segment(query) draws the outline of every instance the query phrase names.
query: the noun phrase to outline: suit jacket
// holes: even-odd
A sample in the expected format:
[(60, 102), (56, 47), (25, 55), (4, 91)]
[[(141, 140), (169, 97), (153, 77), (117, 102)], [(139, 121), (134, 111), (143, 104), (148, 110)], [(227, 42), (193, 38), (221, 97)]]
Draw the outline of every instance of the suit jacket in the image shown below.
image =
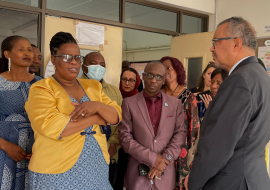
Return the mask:
[[(125, 187), (129, 190), (148, 190), (152, 189), (167, 190), (172, 190), (175, 186), (175, 167), (174, 162), (179, 156), (181, 149), (181, 147), (186, 139), (187, 131), (184, 127), (184, 114), (181, 101), (175, 98), (162, 93), (162, 109), (159, 127), (158, 128), (157, 135), (155, 136), (145, 101), (143, 94), (143, 92), (128, 98), (124, 99), (122, 106), (123, 119), (119, 127), (119, 135), (120, 143), (125, 152), (126, 152), (130, 155), (127, 169), (125, 177)], [(141, 163), (147, 164), (151, 170), (156, 160), (158, 154), (161, 154), (165, 158), (169, 160), (171, 157), (170, 165), (166, 167), (164, 174), (161, 178), (161, 180), (156, 180), (152, 186), (150, 182), (146, 177), (139, 177), (138, 166)]]
[(270, 138), (270, 119), (269, 115), (270, 111), (270, 79), (268, 75), (258, 62), (257, 58), (253, 56), (246, 59), (239, 64), (232, 73), (221, 85), (216, 96), (213, 100), (206, 112), (203, 123), (201, 127), (200, 139), (198, 145), (198, 152), (195, 157), (189, 180), (189, 190), (197, 190), (201, 189), (208, 190), (265, 190), (270, 188), (270, 181), (267, 172), (265, 158), (265, 147)]

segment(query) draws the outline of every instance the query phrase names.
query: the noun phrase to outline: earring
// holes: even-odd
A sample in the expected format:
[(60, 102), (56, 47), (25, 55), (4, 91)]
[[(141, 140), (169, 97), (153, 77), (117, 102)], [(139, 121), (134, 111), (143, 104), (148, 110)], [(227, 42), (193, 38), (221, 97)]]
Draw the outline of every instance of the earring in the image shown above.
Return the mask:
[(27, 67), (27, 72), (29, 72), (29, 67)]
[(54, 64), (54, 70), (56, 70), (56, 66)]
[(10, 73), (11, 62), (10, 58), (8, 58), (8, 70)]

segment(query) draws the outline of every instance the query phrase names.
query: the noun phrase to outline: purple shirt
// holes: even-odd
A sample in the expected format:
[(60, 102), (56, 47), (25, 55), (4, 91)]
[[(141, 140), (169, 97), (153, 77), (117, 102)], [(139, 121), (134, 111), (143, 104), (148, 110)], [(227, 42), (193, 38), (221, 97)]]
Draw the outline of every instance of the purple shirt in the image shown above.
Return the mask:
[[(155, 136), (157, 133), (157, 132), (159, 125), (161, 115), (162, 107), (162, 95), (160, 91), (156, 96), (152, 97), (151, 97), (144, 91), (143, 90), (143, 95), (145, 99), (147, 107), (151, 122)], [(152, 108), (152, 101), (154, 101), (154, 104)]]

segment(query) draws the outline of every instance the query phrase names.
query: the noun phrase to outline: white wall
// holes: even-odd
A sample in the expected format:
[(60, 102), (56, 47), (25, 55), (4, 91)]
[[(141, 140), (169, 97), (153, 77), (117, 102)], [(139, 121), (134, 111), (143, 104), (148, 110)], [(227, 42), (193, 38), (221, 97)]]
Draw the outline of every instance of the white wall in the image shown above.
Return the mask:
[[(210, 14), (214, 14), (215, 12), (215, 0), (147, 0), (150, 1), (158, 3), (163, 3), (170, 6), (174, 6), (179, 8), (202, 13)], [(234, 0), (236, 1), (238, 0)]]
[(217, 23), (221, 22), (223, 20), (233, 16), (240, 16), (249, 21), (255, 29), (257, 33), (257, 37), (263, 37), (270, 36), (270, 32), (266, 33), (264, 31), (264, 26), (266, 25), (270, 25), (270, 13), (269, 9), (270, 5), (270, 0), (217, 0)]

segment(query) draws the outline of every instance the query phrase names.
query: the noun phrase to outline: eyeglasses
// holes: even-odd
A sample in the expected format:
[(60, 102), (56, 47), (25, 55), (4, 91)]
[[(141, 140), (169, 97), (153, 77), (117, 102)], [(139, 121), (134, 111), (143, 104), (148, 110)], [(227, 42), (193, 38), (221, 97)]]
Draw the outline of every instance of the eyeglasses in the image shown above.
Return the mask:
[(136, 82), (136, 80), (132, 79), (123, 78), (121, 79), (122, 83), (130, 82), (129, 83), (131, 84)]
[(149, 79), (153, 79), (154, 77), (156, 81), (160, 81), (164, 79), (166, 77), (159, 75), (154, 75), (150, 73), (144, 73), (144, 75)]
[(56, 55), (53, 57), (62, 57), (62, 61), (68, 63), (70, 63), (73, 59), (74, 58), (77, 63), (81, 64), (83, 61), (84, 57), (80, 55), (75, 55), (77, 56), (67, 55), (69, 54), (65, 55)]
[(212, 39), (212, 43), (214, 50), (215, 48), (215, 42), (221, 40), (227, 40), (231, 39), (235, 39), (238, 37), (229, 37), (225, 38), (216, 38)]

